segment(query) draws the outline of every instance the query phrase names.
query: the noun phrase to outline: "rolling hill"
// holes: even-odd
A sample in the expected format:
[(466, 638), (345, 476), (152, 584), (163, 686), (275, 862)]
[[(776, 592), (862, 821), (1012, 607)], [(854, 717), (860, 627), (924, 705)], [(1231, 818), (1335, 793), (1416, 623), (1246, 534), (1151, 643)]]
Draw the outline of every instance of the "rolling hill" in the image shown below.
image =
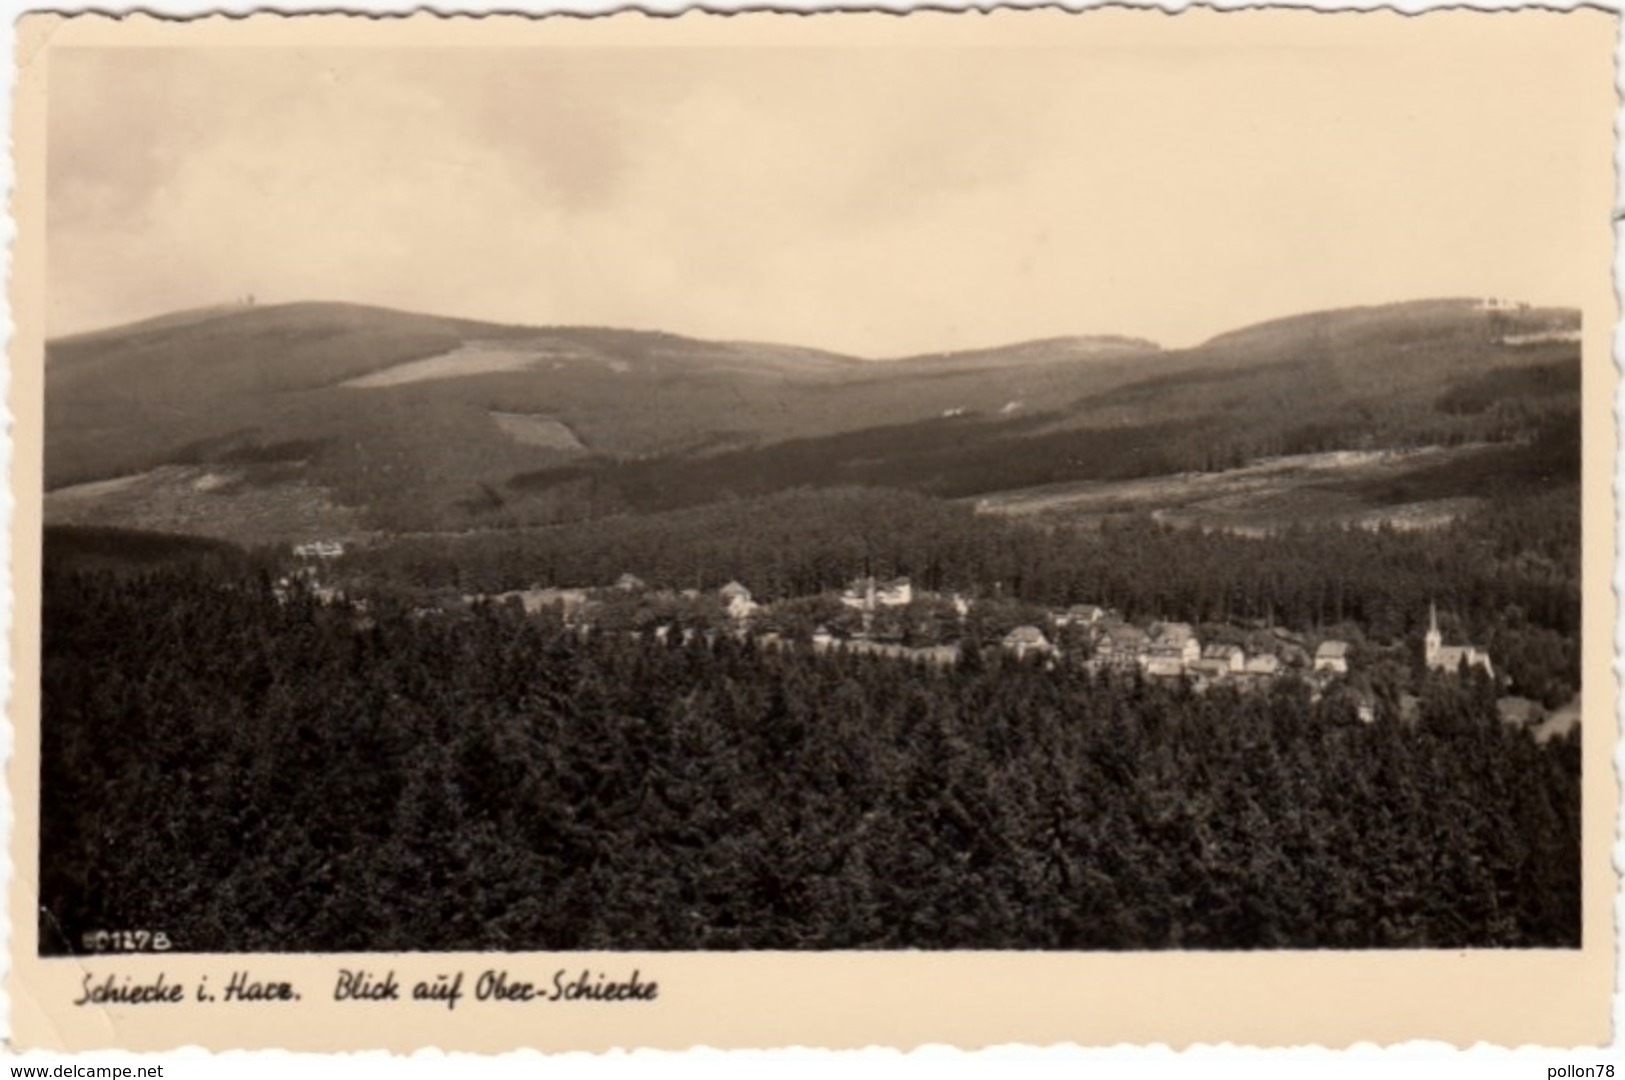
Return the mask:
[(871, 484), (958, 498), (1079, 481), (1107, 481), (1236, 467), (1275, 455), (1442, 445), (1529, 443), (1554, 424), (1578, 427), (1578, 313), (1564, 310), (1482, 311), (1470, 300), (1441, 300), (1306, 315), (1241, 329), (1187, 350), (1162, 350), (1141, 340), (1109, 336), (1049, 339), (997, 348), (875, 361), (792, 345), (704, 341), (656, 332), (584, 327), (518, 327), (334, 303), (205, 309), (51, 342), (46, 355), (46, 504), (50, 522), (150, 528), (252, 541), (340, 534), (499, 528), (671, 508), (804, 486)]

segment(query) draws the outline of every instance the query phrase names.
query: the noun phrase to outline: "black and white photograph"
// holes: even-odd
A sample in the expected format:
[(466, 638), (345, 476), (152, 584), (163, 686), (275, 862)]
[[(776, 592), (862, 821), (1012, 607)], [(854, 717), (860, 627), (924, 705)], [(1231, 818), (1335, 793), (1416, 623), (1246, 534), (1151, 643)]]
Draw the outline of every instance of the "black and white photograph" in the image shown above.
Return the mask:
[[(828, 35), (773, 47), (395, 47), (71, 48), (51, 56), (44, 146), (43, 487), (39, 609), (37, 955), (51, 959), (155, 948), (172, 954), (1577, 951), (1587, 876), (1581, 783), (1609, 761), (1582, 753), (1582, 684), (1582, 615), (1612, 596), (1582, 586), (1584, 391), (1581, 334), (1613, 322), (1575, 282), (1609, 196), (1608, 137), (1571, 122), (1586, 64), (1565, 83), (1563, 13), (1526, 11), (1452, 51), (1430, 15), (1375, 23), (1124, 14), (1050, 43), (844, 46)], [(1520, 50), (1543, 82), (1498, 77)]]

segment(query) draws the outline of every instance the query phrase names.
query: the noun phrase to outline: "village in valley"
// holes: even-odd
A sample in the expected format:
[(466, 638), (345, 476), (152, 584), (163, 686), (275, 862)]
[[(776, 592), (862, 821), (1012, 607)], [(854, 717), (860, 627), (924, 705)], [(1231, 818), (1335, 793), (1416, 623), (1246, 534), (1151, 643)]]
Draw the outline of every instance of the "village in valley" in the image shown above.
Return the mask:
[[(1377, 720), (1377, 699), (1361, 670), (1361, 658), (1392, 657), (1405, 643), (1380, 645), (1253, 620), (1244, 624), (1126, 620), (1117, 609), (1081, 602), (1053, 609), (1016, 600), (917, 589), (908, 577), (856, 579), (840, 590), (763, 602), (737, 579), (710, 590), (657, 588), (628, 571), (608, 586), (540, 587), (437, 598), (410, 611), (414, 619), (445, 617), (486, 609), (507, 610), (529, 617), (552, 617), (582, 635), (603, 632), (687, 643), (724, 634), (768, 648), (808, 648), (817, 653), (842, 652), (938, 666), (954, 666), (970, 648), (1051, 669), (1064, 665), (1092, 674), (1138, 675), (1150, 682), (1185, 685), (1197, 693), (1226, 687), (1245, 692), (1258, 691), (1289, 675), (1307, 683), (1315, 700), (1332, 691), (1344, 696), (1361, 722)], [(362, 622), (368, 621), (369, 601), (326, 581), (321, 569), (345, 555), (345, 542), (320, 539), (293, 547), (297, 568), (278, 582), (278, 593), (287, 597), (298, 582), (323, 604), (350, 602)], [(1499, 686), (1489, 652), (1477, 645), (1445, 642), (1436, 605), (1430, 604), (1421, 657), (1423, 670), (1464, 679), (1476, 673)], [(1522, 698), (1503, 698), (1502, 715), (1523, 722), (1540, 719), (1517, 707)], [(1401, 717), (1414, 718), (1418, 698), (1406, 692), (1398, 700)]]
[[(1592, 362), (1615, 312), (1586, 238), (1603, 218), (1595, 155), (1607, 93), (1575, 113), (1581, 78), (1613, 78), (1603, 22), (1529, 12), (1507, 33), (1464, 36), (1441, 79), (1437, 38), (1385, 23), (1347, 50), (1319, 26), (1238, 20), (1210, 44), (1150, 13), (1032, 24), (1004, 11), (991, 39), (893, 20), (883, 35), (819, 28), (815, 48), (719, 26), (657, 50), (571, 37), (437, 55), (349, 47), (70, 49), (54, 54), (35, 194), (49, 207), (23, 352), (33, 404), (19, 430), (19, 708), (26, 889), (16, 941), (68, 971), (118, 929), (160, 929), (177, 953), (226, 956), (445, 956), (640, 957), (726, 955), (904, 956), (923, 984), (867, 979), (872, 1003), (822, 995), (824, 1007), (868, 1017), (923, 988), (1030, 1012), (1020, 993), (940, 979), (942, 959), (1048, 954), (1043, 967), (1114, 953), (1313, 951), (1425, 951), (1597, 950), (1595, 799), (1610, 762), (1605, 696), (1612, 597), (1599, 577), (1597, 452), (1611, 433)], [(1543, 56), (1564, 94), (1486, 93)], [(1078, 1013), (1083, 999), (1046, 975), (1027, 996)], [(285, 124), (243, 124), (270, 100), (295, 110)]]

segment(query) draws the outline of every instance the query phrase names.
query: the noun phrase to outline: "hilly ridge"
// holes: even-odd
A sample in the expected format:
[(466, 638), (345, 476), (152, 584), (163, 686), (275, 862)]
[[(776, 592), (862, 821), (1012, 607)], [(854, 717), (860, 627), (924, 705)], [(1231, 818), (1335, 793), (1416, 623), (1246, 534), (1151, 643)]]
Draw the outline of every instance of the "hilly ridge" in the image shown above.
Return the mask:
[(503, 528), (749, 497), (791, 487), (862, 484), (962, 497), (1042, 485), (1228, 468), (1276, 454), (1532, 440), (1577, 411), (1578, 344), (1558, 339), (1511, 345), (1517, 334), (1578, 327), (1576, 311), (1485, 312), (1463, 299), (1310, 314), (1241, 329), (1187, 350), (1164, 350), (1130, 337), (1060, 338), (884, 362), (796, 346), (704, 341), (671, 334), (586, 327), (521, 327), (339, 304), (301, 304), (200, 311), (51, 342), (46, 355), (47, 516), (57, 521), (134, 525), (239, 538), (355, 532)]

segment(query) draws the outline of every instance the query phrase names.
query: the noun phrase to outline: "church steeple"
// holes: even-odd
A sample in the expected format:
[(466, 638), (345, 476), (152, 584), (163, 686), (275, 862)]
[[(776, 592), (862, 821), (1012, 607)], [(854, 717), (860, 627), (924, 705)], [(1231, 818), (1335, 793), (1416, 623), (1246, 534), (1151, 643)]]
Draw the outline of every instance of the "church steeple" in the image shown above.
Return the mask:
[(1430, 600), (1429, 628), (1425, 639), (1426, 659), (1431, 664), (1438, 654), (1442, 644), (1442, 638), (1438, 626), (1436, 608), (1436, 604)]

